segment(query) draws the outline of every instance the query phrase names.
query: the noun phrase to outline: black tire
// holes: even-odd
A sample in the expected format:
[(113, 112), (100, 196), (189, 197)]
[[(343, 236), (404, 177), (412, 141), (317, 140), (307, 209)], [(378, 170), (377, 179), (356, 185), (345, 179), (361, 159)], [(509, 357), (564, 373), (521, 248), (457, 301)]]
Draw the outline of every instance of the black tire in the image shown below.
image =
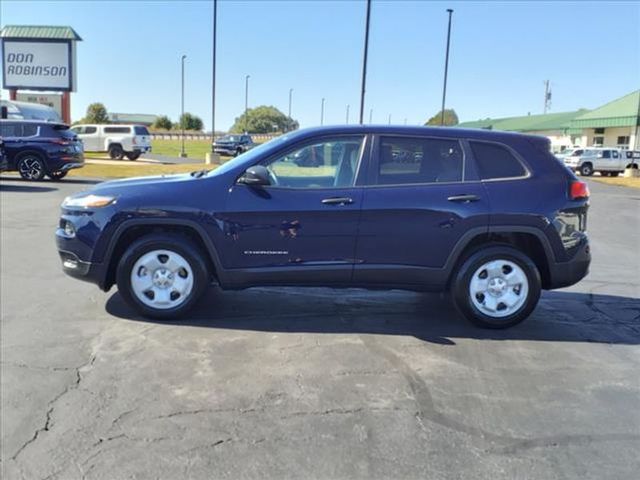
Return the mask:
[[(144, 236), (130, 245), (121, 258), (117, 266), (116, 281), (119, 292), (127, 303), (144, 316), (157, 319), (174, 319), (185, 315), (198, 301), (208, 286), (208, 280), (209, 276), (203, 254), (190, 240), (183, 236), (174, 234), (164, 234), (160, 233)], [(139, 299), (133, 290), (131, 282), (132, 270), (138, 260), (144, 255), (155, 250), (161, 250), (175, 252), (186, 260), (193, 274), (193, 286), (186, 299), (176, 307), (166, 308), (155, 308), (144, 303)]]
[(600, 174), (602, 177), (606, 177), (610, 176), (610, 173), (609, 172), (601, 171)]
[(40, 181), (44, 178), (46, 171), (45, 163), (42, 157), (36, 153), (26, 153), (20, 157), (17, 163), (17, 169), (20, 175), (24, 180), (33, 181)]
[(57, 171), (49, 172), (47, 175), (51, 180), (58, 181), (63, 179), (68, 173), (68, 171), (59, 171), (61, 170)]
[(137, 151), (135, 152), (130, 152), (126, 153), (126, 157), (131, 161), (135, 161), (136, 160), (141, 156), (141, 152)]
[(593, 175), (594, 172), (592, 164), (587, 162), (580, 166), (579, 171), (582, 176), (589, 176)]
[(235, 152), (234, 157), (236, 157), (242, 154), (243, 152), (241, 148), (237, 148)]
[(123, 149), (122, 149), (121, 145), (117, 144), (113, 144), (109, 146), (109, 155), (111, 159), (116, 159), (120, 160), (123, 159), (125, 154)]
[(614, 171), (616, 172), (609, 172), (609, 176), (614, 177), (618, 177), (618, 176), (620, 172)]
[[(476, 325), (484, 328), (497, 329), (508, 328), (521, 322), (527, 318), (535, 308), (539, 300), (541, 289), (541, 281), (539, 272), (535, 264), (529, 257), (513, 247), (506, 245), (498, 245), (494, 246), (488, 246), (475, 251), (460, 265), (454, 274), (451, 288), (452, 298), (457, 309), (464, 317)], [(511, 262), (519, 267), (526, 277), (527, 281), (526, 297), (521, 305), (511, 313), (505, 316), (499, 317), (489, 315), (478, 308), (472, 299), (470, 291), (472, 278), (482, 266), (494, 260)], [(502, 304), (498, 298), (498, 307)], [(476, 300), (481, 300), (476, 294)]]

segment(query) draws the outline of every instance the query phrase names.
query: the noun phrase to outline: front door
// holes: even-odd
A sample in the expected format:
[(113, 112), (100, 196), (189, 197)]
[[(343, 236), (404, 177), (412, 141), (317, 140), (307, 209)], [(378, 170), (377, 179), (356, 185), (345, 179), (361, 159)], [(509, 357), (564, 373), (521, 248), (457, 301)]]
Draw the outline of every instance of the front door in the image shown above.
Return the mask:
[(466, 232), (482, 233), (487, 231), (489, 204), (485, 189), (470, 168), (465, 168), (465, 154), (461, 143), (458, 139), (397, 136), (377, 136), (368, 177), (368, 186), (364, 189), (363, 207), (360, 224), (353, 283), (360, 285), (392, 284), (425, 288), (441, 286), (445, 273), (444, 268), (454, 249)]
[(364, 135), (329, 137), (295, 146), (286, 152), (261, 162), (270, 172), (272, 185), (259, 187), (236, 184), (231, 186), (223, 216), (225, 237), (221, 257), (232, 283), (243, 284), (348, 284), (351, 279), (359, 214), (362, 204), (362, 188), (354, 185), (364, 150)]

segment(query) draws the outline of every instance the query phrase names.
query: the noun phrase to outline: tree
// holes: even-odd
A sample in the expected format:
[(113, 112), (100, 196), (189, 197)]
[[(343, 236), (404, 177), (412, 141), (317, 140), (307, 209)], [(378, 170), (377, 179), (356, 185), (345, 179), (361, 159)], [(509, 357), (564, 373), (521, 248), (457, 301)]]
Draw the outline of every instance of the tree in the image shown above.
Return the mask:
[[(453, 126), (458, 124), (459, 120), (457, 115), (454, 109), (444, 109), (444, 126)], [(437, 126), (441, 125), (442, 110), (441, 110), (428, 120), (425, 124), (427, 126)]]
[(157, 117), (153, 125), (154, 130), (155, 129), (162, 130), (171, 130), (171, 129), (173, 125), (171, 121), (168, 116), (164, 115), (162, 115)]
[(259, 106), (244, 112), (240, 117), (236, 117), (234, 125), (229, 129), (233, 133), (241, 133), (245, 132), (252, 133), (272, 133), (275, 131), (284, 132), (294, 130), (299, 128), (299, 123), (290, 118), (273, 106)]
[(201, 131), (203, 128), (203, 121), (198, 117), (190, 113), (186, 112), (179, 118), (179, 129)]
[(85, 118), (83, 119), (83, 123), (98, 124), (102, 124), (109, 123), (108, 113), (106, 107), (101, 103), (93, 103), (88, 106)]

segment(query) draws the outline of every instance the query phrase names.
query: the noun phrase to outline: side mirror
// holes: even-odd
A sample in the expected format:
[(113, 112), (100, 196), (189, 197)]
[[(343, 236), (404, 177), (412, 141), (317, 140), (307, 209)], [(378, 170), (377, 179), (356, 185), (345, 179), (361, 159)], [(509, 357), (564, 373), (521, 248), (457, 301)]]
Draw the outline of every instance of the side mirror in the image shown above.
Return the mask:
[(263, 166), (257, 165), (248, 168), (244, 173), (238, 180), (237, 183), (252, 186), (267, 186), (271, 184), (271, 182), (268, 170)]

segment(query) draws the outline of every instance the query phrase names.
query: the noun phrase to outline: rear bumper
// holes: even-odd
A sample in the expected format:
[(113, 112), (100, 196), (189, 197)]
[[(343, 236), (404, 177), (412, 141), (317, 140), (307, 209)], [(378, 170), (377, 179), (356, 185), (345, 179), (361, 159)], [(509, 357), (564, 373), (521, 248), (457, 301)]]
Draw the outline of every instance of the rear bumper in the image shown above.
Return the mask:
[(588, 274), (591, 260), (590, 247), (588, 241), (585, 237), (584, 242), (580, 245), (570, 261), (558, 263), (553, 263), (549, 265), (549, 285), (546, 286), (547, 289), (554, 289), (566, 287), (576, 284)]
[(152, 151), (152, 147), (150, 146), (133, 146), (132, 149), (133, 151), (143, 153), (148, 153)]

